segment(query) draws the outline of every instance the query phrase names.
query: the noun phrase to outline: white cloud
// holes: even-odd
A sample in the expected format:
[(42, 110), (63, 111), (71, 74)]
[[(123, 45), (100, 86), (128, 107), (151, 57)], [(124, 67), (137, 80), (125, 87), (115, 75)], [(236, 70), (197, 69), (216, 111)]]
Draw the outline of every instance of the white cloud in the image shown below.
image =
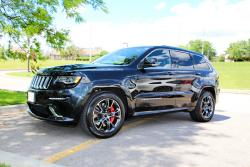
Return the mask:
[(166, 3), (165, 2), (161, 2), (157, 4), (154, 8), (155, 10), (159, 11), (165, 9), (166, 5)]
[(100, 46), (109, 50), (113, 50), (122, 47), (122, 42), (128, 42), (129, 46), (142, 45), (167, 45), (176, 46), (187, 43), (189, 40), (196, 39), (203, 39), (211, 41), (219, 53), (223, 53), (231, 42), (250, 38), (250, 22), (247, 20), (250, 15), (250, 0), (243, 0), (236, 3), (230, 3), (225, 0), (206, 0), (195, 6), (192, 6), (186, 3), (184, 3), (174, 6), (171, 10), (172, 14), (157, 20), (149, 22), (143, 21), (139, 22), (132, 21), (128, 23), (118, 24), (110, 22), (98, 22), (86, 23), (71, 27), (71, 36), (74, 43), (81, 47)]

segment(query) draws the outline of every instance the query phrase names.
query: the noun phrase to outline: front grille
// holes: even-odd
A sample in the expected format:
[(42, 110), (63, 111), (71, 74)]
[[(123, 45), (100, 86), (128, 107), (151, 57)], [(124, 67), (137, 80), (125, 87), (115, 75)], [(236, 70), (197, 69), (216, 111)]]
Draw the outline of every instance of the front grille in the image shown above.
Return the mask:
[(50, 76), (35, 76), (32, 81), (31, 84), (31, 88), (38, 89), (48, 89), (51, 82), (53, 78)]

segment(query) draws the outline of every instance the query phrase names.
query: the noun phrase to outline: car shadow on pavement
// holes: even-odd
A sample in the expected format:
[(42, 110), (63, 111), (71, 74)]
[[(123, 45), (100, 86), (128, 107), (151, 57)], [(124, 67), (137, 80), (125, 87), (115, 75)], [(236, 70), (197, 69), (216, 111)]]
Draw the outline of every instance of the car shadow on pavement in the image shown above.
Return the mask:
[[(112, 138), (106, 140), (102, 140), (102, 143), (86, 151), (81, 152), (69, 159), (63, 160), (59, 163), (68, 166), (77, 166), (80, 164), (84, 164), (87, 166), (100, 166), (108, 162), (115, 162), (113, 163), (109, 163), (109, 167), (124, 166), (149, 166), (180, 166), (183, 161), (178, 155), (186, 155), (191, 158), (197, 157), (198, 158), (204, 158), (208, 156), (202, 150), (206, 148), (211, 143), (201, 142), (199, 139), (213, 138), (211, 139), (221, 140), (230, 137), (222, 133), (218, 133), (209, 129), (209, 128), (217, 126), (215, 122), (229, 119), (229, 117), (219, 114), (215, 114), (212, 122), (204, 123), (200, 123), (192, 121), (191, 120), (188, 113), (177, 112), (175, 113), (166, 113), (150, 115), (139, 116), (131, 118), (126, 122), (122, 131)], [(124, 127), (140, 122), (142, 123), (127, 129)], [(93, 156), (97, 154), (100, 155), (109, 155), (104, 158), (101, 156)], [(185, 166), (193, 166), (189, 160), (190, 164), (185, 164)], [(196, 149), (192, 146), (202, 149), (200, 150)]]
[(78, 127), (68, 126), (64, 126), (56, 124), (52, 124), (45, 121), (39, 120), (32, 117), (28, 115), (25, 111), (21, 111), (17, 112), (9, 111), (11, 112), (0, 112), (0, 149), (8, 152), (19, 153), (24, 156), (31, 156), (34, 158), (43, 159), (43, 158), (61, 150), (78, 144), (87, 140), (91, 138), (91, 137), (82, 132), (82, 130)]
[[(109, 149), (111, 150), (110, 154), (114, 154), (115, 158), (123, 160), (120, 165), (133, 165), (133, 161), (127, 164), (132, 157), (141, 154), (137, 162), (147, 165), (154, 165), (153, 162), (157, 161), (161, 166), (160, 161), (168, 161), (170, 165), (177, 162), (179, 160), (172, 157), (168, 159), (168, 156), (157, 156), (160, 154), (165, 154), (170, 147), (178, 147), (183, 144), (199, 144), (199, 142), (193, 140), (193, 137), (198, 136), (201, 131), (204, 131), (202, 124), (191, 121), (188, 113), (178, 112), (174, 113), (166, 113), (133, 117), (127, 121), (125, 123), (123, 130), (111, 139), (103, 140), (101, 144), (98, 145), (98, 150), (92, 149), (89, 151), (105, 152), (105, 148), (101, 149), (107, 144), (104, 143), (115, 142), (109, 145)], [(45, 121), (38, 120), (31, 117), (25, 112), (15, 112), (3, 113), (0, 113), (0, 149), (5, 151), (18, 153), (24, 156), (32, 156), (33, 158), (42, 159), (62, 150), (66, 149), (93, 138), (82, 131), (79, 126), (63, 126), (60, 124), (52, 124)], [(212, 122), (223, 121), (231, 118), (220, 114), (215, 114)], [(92, 165), (92, 161), (87, 161), (88, 155), (81, 160), (88, 166), (88, 162)], [(189, 154), (201, 154), (203, 153), (193, 151), (195, 152), (185, 152)], [(215, 136), (214, 132), (210, 132), (206, 135)], [(100, 166), (102, 161), (95, 161), (95, 167), (100, 162)], [(221, 133), (219, 137), (225, 137)], [(134, 124), (136, 126), (129, 126)]]
[(214, 116), (212, 120), (211, 121), (211, 122), (224, 121), (230, 119), (231, 117), (220, 114), (214, 114)]

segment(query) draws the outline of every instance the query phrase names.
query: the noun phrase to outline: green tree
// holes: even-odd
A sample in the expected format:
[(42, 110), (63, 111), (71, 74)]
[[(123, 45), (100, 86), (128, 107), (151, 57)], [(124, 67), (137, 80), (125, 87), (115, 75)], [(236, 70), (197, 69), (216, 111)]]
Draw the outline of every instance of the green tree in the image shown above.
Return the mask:
[(235, 61), (250, 61), (250, 39), (249, 39), (246, 41), (242, 40), (242, 41), (235, 42), (230, 44), (229, 48), (226, 51), (226, 53), (229, 54), (229, 58)]
[(194, 40), (188, 41), (190, 42), (186, 45), (182, 45), (179, 47), (183, 48), (197, 52), (205, 55), (211, 60), (215, 57), (216, 53), (216, 51), (212, 44), (208, 41), (205, 41), (197, 39), (198, 40)]
[(60, 56), (65, 59), (76, 59), (80, 54), (80, 49), (77, 47), (73, 45), (71, 45), (65, 48), (60, 50)]
[(0, 59), (6, 59), (5, 54), (5, 52), (4, 47), (0, 46)]
[(78, 23), (83, 21), (82, 17), (78, 11), (79, 7), (89, 5), (95, 9), (99, 9), (107, 13), (107, 9), (103, 0), (0, 0), (0, 32), (6, 35), (16, 43), (26, 52), (28, 61), (28, 70), (29, 68), (29, 61), (32, 56), (36, 60), (36, 55), (40, 53), (40, 43), (38, 39), (42, 37), (46, 40), (47, 44), (53, 48), (59, 49), (63, 47), (68, 39), (68, 30), (62, 29), (57, 30), (53, 22), (54, 18), (54, 14), (58, 12), (64, 12), (68, 18), (72, 18)]
[(104, 50), (102, 51), (97, 55), (100, 57), (101, 57), (109, 53), (108, 51)]

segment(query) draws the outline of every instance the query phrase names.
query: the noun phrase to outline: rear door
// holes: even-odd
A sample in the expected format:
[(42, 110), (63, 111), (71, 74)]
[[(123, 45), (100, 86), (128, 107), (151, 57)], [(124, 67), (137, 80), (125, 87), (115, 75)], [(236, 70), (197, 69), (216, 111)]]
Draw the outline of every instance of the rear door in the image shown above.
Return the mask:
[(209, 76), (209, 74), (212, 70), (210, 66), (207, 62), (206, 58), (203, 56), (196, 54), (192, 54), (192, 55), (194, 62), (194, 67), (196, 71), (196, 74), (200, 76), (205, 77)]
[(194, 94), (192, 90), (192, 84), (193, 82), (196, 78), (195, 70), (194, 69), (193, 62), (192, 58), (189, 53), (184, 51), (180, 50), (171, 49), (170, 51), (172, 63), (172, 72), (175, 77), (175, 82), (174, 80), (175, 86), (173, 91), (174, 95), (175, 103), (175, 107), (182, 108), (187, 108), (192, 105), (192, 98)]
[(194, 62), (194, 67), (195, 69), (197, 77), (198, 75), (197, 82), (199, 87), (202, 87), (203, 85), (210, 86), (218, 86), (219, 83), (218, 78), (218, 74), (213, 69), (210, 64), (208, 59), (204, 56), (196, 54), (192, 54), (192, 55)]

